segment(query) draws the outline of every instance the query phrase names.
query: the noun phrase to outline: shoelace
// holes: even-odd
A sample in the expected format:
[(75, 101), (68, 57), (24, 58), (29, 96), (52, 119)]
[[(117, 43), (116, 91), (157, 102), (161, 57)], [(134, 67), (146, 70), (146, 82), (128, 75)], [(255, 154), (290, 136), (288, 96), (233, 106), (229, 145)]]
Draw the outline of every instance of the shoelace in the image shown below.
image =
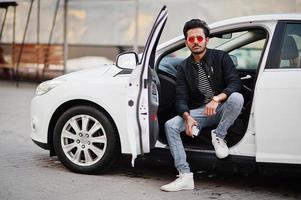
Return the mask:
[(173, 183), (175, 183), (181, 180), (182, 176), (179, 174), (175, 176), (177, 177), (176, 180), (173, 181)]
[(227, 144), (226, 140), (222, 139), (218, 137), (216, 137), (216, 141), (217, 139), (218, 143), (222, 144), (221, 143), (222, 140), (225, 144)]
[(178, 178), (183, 177), (179, 174), (175, 176)]

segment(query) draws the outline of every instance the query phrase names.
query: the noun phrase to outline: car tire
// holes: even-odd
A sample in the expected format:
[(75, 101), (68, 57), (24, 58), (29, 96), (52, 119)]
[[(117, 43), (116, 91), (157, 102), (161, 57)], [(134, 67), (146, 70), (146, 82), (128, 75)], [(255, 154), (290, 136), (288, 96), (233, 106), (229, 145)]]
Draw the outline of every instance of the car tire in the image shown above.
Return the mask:
[(92, 174), (104, 172), (111, 169), (112, 165), (117, 161), (121, 154), (118, 134), (116, 129), (109, 119), (104, 113), (93, 107), (89, 106), (75, 106), (64, 112), (59, 118), (54, 128), (53, 141), (54, 149), (60, 161), (70, 170), (77, 173)]

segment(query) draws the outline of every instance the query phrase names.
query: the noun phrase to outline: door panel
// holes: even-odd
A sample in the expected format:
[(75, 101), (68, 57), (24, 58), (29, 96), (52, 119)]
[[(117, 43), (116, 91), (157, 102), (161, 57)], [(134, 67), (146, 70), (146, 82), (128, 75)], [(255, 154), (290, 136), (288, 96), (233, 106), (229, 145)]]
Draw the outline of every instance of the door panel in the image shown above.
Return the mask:
[[(142, 55), (141, 61), (137, 67), (133, 71), (130, 78), (127, 90), (128, 92), (127, 111), (128, 115), (127, 119), (128, 127), (128, 131), (132, 152), (132, 165), (136, 157), (140, 154), (149, 153), (153, 144), (153, 140), (157, 140), (158, 128), (157, 114), (158, 104), (158, 86), (156, 74), (153, 74), (155, 54), (157, 45), (164, 26), (167, 19), (167, 10), (165, 5), (160, 12), (154, 24), (148, 39), (146, 43), (144, 51)], [(151, 139), (150, 134), (153, 134)]]
[(160, 86), (159, 79), (156, 72), (153, 69), (149, 68), (150, 75), (148, 87), (149, 87), (149, 95), (148, 93), (149, 99), (149, 131), (150, 133), (149, 138), (149, 142), (150, 148), (154, 147), (156, 142), (159, 135), (159, 126), (157, 114), (158, 113), (159, 101), (159, 93), (158, 89)]
[(301, 94), (301, 70), (265, 70), (258, 81), (255, 98), (255, 113), (256, 139), (256, 160), (260, 162), (301, 163), (301, 133), (300, 128)]
[(301, 137), (300, 124), (301, 98), (301, 71), (300, 67), (301, 45), (301, 24), (295, 22), (291, 23), (287, 22), (280, 22), (277, 26), (273, 39), (269, 56), (266, 68), (262, 73), (258, 79), (255, 94), (255, 108), (254, 113), (255, 117), (256, 139), (256, 160), (260, 162), (291, 163), (301, 164)]

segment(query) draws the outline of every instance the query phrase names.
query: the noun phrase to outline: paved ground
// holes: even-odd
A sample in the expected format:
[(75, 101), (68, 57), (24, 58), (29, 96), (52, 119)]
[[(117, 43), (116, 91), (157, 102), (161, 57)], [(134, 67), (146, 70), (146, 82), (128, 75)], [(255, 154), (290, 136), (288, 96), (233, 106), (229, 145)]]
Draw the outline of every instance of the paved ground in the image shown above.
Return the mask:
[(240, 174), (228, 176), (205, 173), (196, 174), (196, 190), (190, 191), (171, 193), (162, 192), (158, 189), (161, 185), (169, 182), (175, 178), (174, 170), (169, 166), (165, 164), (155, 163), (151, 163), (141, 160), (135, 168), (131, 168), (128, 161), (124, 159), (115, 170), (105, 175), (84, 175), (72, 173), (62, 166), (56, 157), (49, 157), (47, 151), (41, 149), (34, 144), (29, 137), (30, 129), (29, 113), (30, 99), (33, 97), (36, 84), (21, 83), (18, 89), (13, 83), (0, 81), (0, 193), (0, 200), (33, 200), (37, 199), (52, 200), (56, 199), (73, 200), (79, 199), (92, 200), (114, 200), (125, 199), (136, 200), (147, 199), (157, 200), (173, 199), (171, 200), (184, 199), (219, 199), (223, 200), (228, 199), (234, 200), (245, 199), (262, 199), (266, 200), (289, 199), (301, 199), (301, 181), (298, 179), (281, 179), (277, 177), (251, 176), (245, 176)]

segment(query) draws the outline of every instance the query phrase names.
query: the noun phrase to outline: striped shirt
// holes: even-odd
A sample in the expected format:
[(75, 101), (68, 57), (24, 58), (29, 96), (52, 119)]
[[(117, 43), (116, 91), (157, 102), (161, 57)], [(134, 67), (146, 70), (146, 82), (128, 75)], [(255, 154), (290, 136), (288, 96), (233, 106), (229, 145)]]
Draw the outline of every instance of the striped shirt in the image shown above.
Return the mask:
[(204, 103), (206, 104), (210, 102), (211, 101), (213, 96), (214, 96), (214, 93), (211, 86), (208, 78), (204, 69), (203, 63), (202, 62), (200, 63), (196, 63), (198, 70), (198, 88), (199, 90), (205, 97)]

